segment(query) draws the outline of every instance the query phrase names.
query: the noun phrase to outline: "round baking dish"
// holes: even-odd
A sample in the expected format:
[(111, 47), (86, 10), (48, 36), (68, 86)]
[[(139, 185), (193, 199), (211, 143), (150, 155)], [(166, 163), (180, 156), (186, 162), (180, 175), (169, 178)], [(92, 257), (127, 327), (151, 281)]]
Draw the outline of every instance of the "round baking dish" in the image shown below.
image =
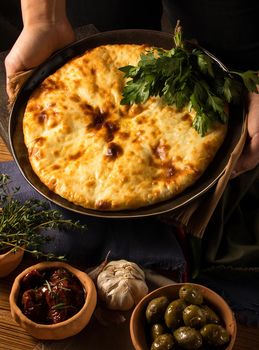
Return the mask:
[[(119, 30), (107, 32), (99, 33), (81, 40), (61, 50), (52, 56), (34, 71), (30, 78), (26, 81), (19, 92), (10, 114), (9, 135), (12, 153), (15, 160), (22, 174), (32, 187), (47, 199), (57, 204), (62, 207), (75, 212), (91, 216), (109, 218), (119, 218), (142, 217), (161, 214), (177, 209), (192, 201), (204, 193), (214, 185), (223, 172), (226, 166), (230, 156), (240, 137), (244, 118), (244, 106), (230, 107), (230, 114), (228, 131), (224, 142), (214, 159), (204, 173), (196, 183), (174, 198), (153, 205), (132, 210), (112, 211), (103, 211), (88, 209), (74, 204), (61, 197), (48, 189), (39, 179), (32, 169), (29, 161), (27, 149), (24, 143), (22, 123), (25, 108), (30, 95), (36, 86), (65, 63), (72, 58), (83, 53), (84, 51), (101, 45), (125, 43), (132, 44), (146, 44), (167, 49), (172, 47), (173, 42), (171, 34), (157, 31), (145, 30)], [(212, 55), (207, 52), (221, 67), (222, 69), (226, 69), (223, 64)], [(234, 118), (230, 117), (234, 114)]]

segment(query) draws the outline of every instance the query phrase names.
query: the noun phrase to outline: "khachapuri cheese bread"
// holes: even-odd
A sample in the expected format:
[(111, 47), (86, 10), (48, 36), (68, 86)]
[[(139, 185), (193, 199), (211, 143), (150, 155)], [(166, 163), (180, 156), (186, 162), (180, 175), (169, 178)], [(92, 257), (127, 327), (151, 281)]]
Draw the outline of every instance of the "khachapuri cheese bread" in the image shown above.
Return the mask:
[(141, 56), (149, 47), (145, 45), (115, 44), (100, 46), (87, 51), (81, 56), (71, 60), (43, 81), (34, 91), (27, 104), (23, 121), (24, 140), (27, 147), (31, 166), (42, 182), (52, 191), (75, 204), (86, 208), (109, 211), (139, 208), (175, 197), (199, 178), (212, 160), (223, 141), (226, 131), (226, 124), (214, 123), (212, 129), (202, 138), (192, 126), (194, 114), (186, 109), (178, 110), (173, 106), (167, 106), (160, 97), (151, 97), (144, 104), (121, 105), (122, 93), (125, 82), (124, 74), (117, 68), (131, 64), (136, 66)]

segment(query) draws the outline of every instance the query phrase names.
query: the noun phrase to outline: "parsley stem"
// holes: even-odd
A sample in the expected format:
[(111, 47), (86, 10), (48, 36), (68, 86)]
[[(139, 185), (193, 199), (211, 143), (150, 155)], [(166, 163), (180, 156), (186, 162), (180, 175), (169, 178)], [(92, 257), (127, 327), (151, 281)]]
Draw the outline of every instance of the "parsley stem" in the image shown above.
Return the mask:
[(174, 32), (174, 38), (173, 36), (175, 45), (176, 48), (180, 47), (178, 48), (183, 48), (184, 46), (182, 39), (182, 27), (180, 26), (180, 22), (178, 19)]

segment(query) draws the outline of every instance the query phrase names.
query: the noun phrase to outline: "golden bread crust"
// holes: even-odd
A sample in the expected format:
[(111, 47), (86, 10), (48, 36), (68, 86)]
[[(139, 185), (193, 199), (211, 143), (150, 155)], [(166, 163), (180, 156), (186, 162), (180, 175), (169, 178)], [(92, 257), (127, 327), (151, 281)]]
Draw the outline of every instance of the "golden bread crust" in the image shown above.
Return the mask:
[(129, 64), (136, 65), (142, 53), (146, 51), (147, 45), (103, 45), (85, 52), (82, 56), (73, 59), (43, 81), (29, 99), (25, 112), (23, 122), (24, 140), (28, 149), (30, 162), (35, 172), (43, 183), (51, 190), (70, 201), (86, 208), (101, 210), (118, 210), (138, 208), (172, 198), (194, 183), (204, 172), (222, 143), (226, 132), (226, 125), (215, 124), (205, 137), (200, 137), (192, 126), (194, 115), (185, 109), (178, 111), (172, 106), (165, 105), (160, 98), (149, 98), (147, 102), (140, 105), (124, 106), (120, 105), (122, 89), (125, 83), (122, 72), (117, 68)]

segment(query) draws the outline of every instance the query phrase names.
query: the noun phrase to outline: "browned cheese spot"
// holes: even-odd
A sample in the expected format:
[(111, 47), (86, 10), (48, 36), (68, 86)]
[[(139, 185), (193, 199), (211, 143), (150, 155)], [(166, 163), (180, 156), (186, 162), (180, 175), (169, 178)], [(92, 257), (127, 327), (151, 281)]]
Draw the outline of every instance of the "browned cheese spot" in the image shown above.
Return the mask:
[(48, 78), (42, 83), (41, 88), (42, 90), (53, 91), (61, 90), (65, 89), (65, 84), (60, 80), (54, 80), (50, 78)]
[(82, 77), (86, 75), (85, 72), (85, 65), (80, 63), (81, 62), (77, 63), (77, 61), (74, 66), (74, 68), (80, 72), (80, 74)]
[(30, 112), (41, 111), (43, 107), (40, 105), (36, 103), (30, 103), (27, 108), (26, 108), (28, 112)]
[(129, 138), (130, 137), (130, 133), (128, 132), (119, 132), (119, 136), (120, 138), (125, 140)]
[(38, 122), (40, 125), (44, 124), (45, 120), (46, 121), (48, 117), (46, 113), (47, 112), (42, 111), (37, 117)]
[(170, 182), (175, 179), (176, 175), (177, 177), (177, 172), (178, 172), (176, 168), (171, 164), (173, 163), (168, 162), (167, 163), (163, 165), (163, 171), (160, 177), (160, 178), (166, 180), (164, 181)]
[(79, 79), (74, 79), (74, 81), (73, 82), (75, 87), (77, 88), (81, 86), (81, 80)]
[(96, 181), (94, 180), (88, 180), (86, 183), (87, 187), (89, 187), (90, 188), (95, 186), (96, 185)]
[(130, 105), (122, 105), (124, 106), (120, 106), (120, 108), (118, 112), (118, 113), (120, 117), (126, 116), (130, 115), (129, 114)]
[(94, 112), (94, 108), (92, 106), (85, 102), (83, 102), (79, 104), (80, 107), (85, 114), (92, 114)]
[(99, 108), (94, 108), (86, 103), (81, 103), (80, 106), (83, 110), (84, 112), (92, 121), (91, 123), (87, 125), (88, 130), (89, 129), (93, 129), (100, 130), (103, 126), (107, 118), (108, 114), (109, 113), (104, 112), (101, 112)]
[(182, 162), (183, 158), (180, 156), (174, 156), (173, 159), (174, 162)]
[(185, 113), (182, 117), (182, 119), (181, 117), (182, 121), (186, 121), (190, 123), (188, 124), (192, 125), (193, 122), (192, 119), (191, 115), (189, 113)]
[(141, 117), (138, 119), (137, 118), (137, 123), (141, 125), (142, 124), (146, 124), (147, 120), (147, 118), (143, 116)]
[(60, 169), (60, 166), (57, 164), (53, 164), (55, 165), (52, 165), (51, 169), (53, 170), (57, 170)]
[(160, 180), (164, 180), (168, 182), (170, 182), (175, 179), (179, 171), (179, 170), (175, 168), (172, 162), (173, 161), (159, 162), (159, 163), (153, 160), (153, 163), (151, 159), (152, 166), (153, 166), (158, 169), (161, 169), (161, 171), (159, 175), (155, 175), (153, 179), (153, 181)]
[(71, 155), (67, 158), (70, 160), (75, 160), (79, 159), (82, 155), (82, 151), (79, 151), (73, 155)]
[(45, 142), (46, 138), (44, 137), (39, 137), (35, 139), (34, 142), (34, 147), (37, 143), (38, 146), (43, 146)]
[(168, 144), (161, 144), (159, 143), (154, 149), (153, 151), (156, 158), (160, 159), (162, 162), (166, 161), (167, 157), (168, 151), (170, 148)]
[(117, 144), (113, 142), (112, 142), (110, 143), (109, 143), (107, 148), (106, 155), (109, 159), (114, 160), (117, 158), (121, 155), (122, 155), (123, 151), (120, 145)]
[(158, 137), (162, 134), (161, 133), (158, 129), (156, 130), (152, 130), (151, 133), (150, 133), (153, 138), (153, 139), (160, 138)]
[(165, 175), (167, 176), (164, 176), (168, 179), (172, 178), (176, 173), (176, 170), (172, 164), (170, 164), (166, 167), (165, 171), (166, 169)]
[(137, 115), (143, 112), (144, 108), (144, 106), (140, 104), (136, 104), (132, 105), (130, 109), (130, 113), (134, 115)]
[(80, 97), (76, 94), (72, 94), (74, 95), (70, 96), (70, 100), (72, 100), (72, 101), (77, 103), (81, 101)]
[(50, 121), (49, 126), (49, 128), (54, 128), (59, 125), (59, 123), (56, 119), (52, 118)]
[(110, 109), (114, 109), (113, 110), (117, 107), (115, 105), (111, 100), (109, 104)]
[(62, 132), (65, 134), (69, 134), (71, 131), (72, 130), (70, 125), (64, 124), (62, 127)]
[(91, 125), (93, 126), (91, 127), (98, 130), (102, 128), (104, 124), (107, 117), (107, 113), (105, 112), (103, 113), (97, 110), (92, 116), (92, 120), (93, 120)]
[(107, 210), (111, 208), (111, 202), (106, 200), (100, 200), (95, 203), (95, 204), (97, 208), (98, 209), (103, 210)]
[(119, 130), (119, 126), (118, 123), (109, 121), (106, 121), (104, 124), (104, 126), (106, 130), (106, 135), (105, 140), (108, 142), (112, 141), (114, 138), (114, 134)]
[(165, 170), (164, 174), (164, 178), (169, 182), (177, 180), (178, 176), (183, 177), (191, 173), (197, 178), (199, 177), (200, 172), (195, 169), (190, 165), (185, 165), (184, 168), (180, 169), (176, 168), (172, 163), (169, 162), (165, 165), (164, 170)]
[(42, 93), (46, 92), (47, 93), (52, 91), (65, 90), (65, 84), (59, 79), (55, 80), (51, 78), (48, 78), (44, 80), (38, 88), (34, 91), (32, 96), (37, 99), (38, 98), (40, 97)]

